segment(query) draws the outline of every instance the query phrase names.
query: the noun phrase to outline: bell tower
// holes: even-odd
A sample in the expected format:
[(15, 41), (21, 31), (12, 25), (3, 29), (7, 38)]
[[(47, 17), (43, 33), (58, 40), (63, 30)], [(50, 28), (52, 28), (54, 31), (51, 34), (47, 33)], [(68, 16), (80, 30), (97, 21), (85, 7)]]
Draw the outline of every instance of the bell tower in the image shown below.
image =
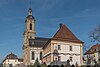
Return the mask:
[(33, 16), (32, 15), (32, 9), (30, 7), (28, 11), (28, 16), (26, 18), (25, 25), (26, 23), (26, 28), (23, 34), (24, 38), (24, 42), (23, 47), (24, 58), (22, 59), (24, 59), (24, 63), (25, 65), (29, 65), (30, 63), (30, 49), (31, 47), (29, 45), (29, 39), (35, 39), (35, 33), (36, 35), (35, 28), (35, 20)]
[(26, 18), (26, 22), (25, 20), (26, 26), (26, 28), (23, 35), (24, 35), (24, 46), (29, 44), (26, 43), (28, 43), (28, 39), (35, 39), (35, 33), (36, 35), (34, 24), (35, 26), (35, 20), (33, 16), (32, 15), (32, 9), (30, 7), (28, 11), (28, 16)]

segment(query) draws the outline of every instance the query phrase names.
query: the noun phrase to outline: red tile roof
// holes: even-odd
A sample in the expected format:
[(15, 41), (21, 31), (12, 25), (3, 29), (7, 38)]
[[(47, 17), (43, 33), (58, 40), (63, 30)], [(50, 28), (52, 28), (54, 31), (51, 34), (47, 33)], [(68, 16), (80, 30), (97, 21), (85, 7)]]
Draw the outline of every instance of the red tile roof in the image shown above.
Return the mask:
[(66, 26), (65, 24), (63, 25), (61, 25), (60, 28), (52, 38), (48, 40), (48, 42), (43, 46), (43, 50), (48, 44), (49, 42), (50, 44), (51, 40), (54, 40), (65, 41), (70, 42), (81, 43), (85, 43), (83, 42), (76, 37)]
[(91, 54), (93, 54), (97, 52), (100, 52), (100, 44), (95, 44), (97, 45), (94, 45), (88, 50), (84, 53), (84, 55)]
[(52, 39), (59, 40), (61, 40), (71, 42), (75, 42), (84, 43), (76, 37), (66, 26), (65, 24), (61, 26), (61, 27), (56, 33), (53, 37)]

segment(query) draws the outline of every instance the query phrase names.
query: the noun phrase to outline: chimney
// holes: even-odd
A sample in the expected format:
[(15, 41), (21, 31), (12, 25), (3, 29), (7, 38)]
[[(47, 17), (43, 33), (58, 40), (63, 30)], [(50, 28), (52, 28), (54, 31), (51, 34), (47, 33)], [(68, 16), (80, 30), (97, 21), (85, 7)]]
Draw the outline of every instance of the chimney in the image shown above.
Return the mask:
[(61, 28), (63, 24), (61, 24), (60, 23), (59, 28)]

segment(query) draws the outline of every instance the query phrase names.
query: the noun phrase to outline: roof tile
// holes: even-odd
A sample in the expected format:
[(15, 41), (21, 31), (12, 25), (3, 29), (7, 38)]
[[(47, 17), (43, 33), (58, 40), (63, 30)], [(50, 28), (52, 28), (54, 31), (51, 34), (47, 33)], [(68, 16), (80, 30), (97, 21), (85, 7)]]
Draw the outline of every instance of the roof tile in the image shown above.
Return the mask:
[(66, 26), (65, 24), (61, 26), (61, 27), (56, 33), (53, 37), (52, 39), (61, 40), (72, 42), (79, 42), (84, 43), (78, 39)]

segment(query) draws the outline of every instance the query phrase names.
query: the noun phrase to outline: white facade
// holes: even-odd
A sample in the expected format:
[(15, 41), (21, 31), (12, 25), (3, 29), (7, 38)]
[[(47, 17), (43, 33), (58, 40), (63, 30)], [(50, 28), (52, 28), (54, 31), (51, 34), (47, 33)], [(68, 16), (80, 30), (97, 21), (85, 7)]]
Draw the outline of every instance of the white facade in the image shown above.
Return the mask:
[(20, 66), (24, 63), (23, 62), (19, 62), (18, 59), (6, 59), (3, 63), (3, 67), (11, 67)]
[(84, 60), (83, 64), (86, 65), (90, 65), (99, 64), (100, 66), (100, 44), (96, 43), (98, 44), (96, 44), (92, 46), (90, 46), (92, 47), (88, 49), (84, 54)]
[[(61, 62), (65, 62), (69, 59), (70, 61), (70, 57), (72, 57), (72, 61), (70, 63), (75, 65), (77, 61), (78, 65), (80, 65), (81, 60), (80, 62), (80, 52), (81, 54), (80, 50), (81, 52), (80, 48), (80, 44), (81, 45), (83, 44), (75, 43), (68, 43), (64, 42), (66, 43), (62, 42), (55, 42), (58, 44), (54, 44), (54, 50), (57, 45), (57, 48), (59, 44), (61, 48), (62, 49), (58, 50), (59, 56), (61, 56)], [(72, 51), (70, 51), (70, 46), (72, 46)], [(60, 53), (61, 53), (61, 54), (60, 55)]]
[[(82, 48), (82, 44), (78, 43), (74, 43), (64, 42), (56, 41), (52, 41), (51, 44), (53, 42), (53, 46), (54, 44), (53, 48), (51, 47), (53, 49), (57, 49), (60, 57), (60, 62), (65, 62), (66, 64), (68, 59), (69, 61), (71, 56), (72, 57), (72, 61), (70, 61), (71, 66), (73, 63), (75, 66), (76, 62), (79, 66), (82, 65), (82, 54), (81, 50), (82, 52), (81, 46)], [(52, 54), (50, 51), (43, 56), (45, 56), (51, 53)], [(72, 46), (72, 51), (70, 51), (70, 46)], [(58, 45), (60, 45), (60, 49), (58, 49)], [(48, 64), (50, 64), (51, 60), (50, 62), (45, 62)], [(55, 57), (54, 56), (54, 58), (55, 58)], [(58, 61), (58, 58), (57, 59)]]
[[(84, 64), (87, 65), (95, 65), (94, 59), (98, 64), (99, 62), (98, 61), (99, 57), (99, 53), (97, 51), (96, 53), (84, 55), (84, 60), (85, 58)], [(90, 58), (90, 62), (89, 60)]]
[[(43, 49), (38, 47), (39, 48), (34, 47), (36, 48), (32, 48), (30, 51), (30, 60), (31, 64), (35, 64), (33, 63), (36, 61), (37, 57), (40, 63), (43, 61), (40, 59), (40, 52), (43, 52)], [(32, 53), (34, 50), (34, 60), (32, 60)]]

